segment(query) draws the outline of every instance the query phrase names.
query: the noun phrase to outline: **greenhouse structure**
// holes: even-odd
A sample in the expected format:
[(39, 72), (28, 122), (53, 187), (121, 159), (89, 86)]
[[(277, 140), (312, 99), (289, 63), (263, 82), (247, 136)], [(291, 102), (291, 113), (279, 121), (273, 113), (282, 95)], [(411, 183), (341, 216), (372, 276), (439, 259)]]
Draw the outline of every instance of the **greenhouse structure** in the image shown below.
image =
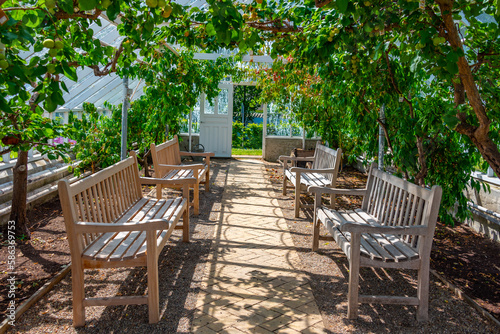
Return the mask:
[(295, 0), (0, 0), (0, 259), (1, 299), (0, 333), (118, 332), (137, 333), (445, 333), (498, 333), (500, 329), (500, 87), (500, 0)]

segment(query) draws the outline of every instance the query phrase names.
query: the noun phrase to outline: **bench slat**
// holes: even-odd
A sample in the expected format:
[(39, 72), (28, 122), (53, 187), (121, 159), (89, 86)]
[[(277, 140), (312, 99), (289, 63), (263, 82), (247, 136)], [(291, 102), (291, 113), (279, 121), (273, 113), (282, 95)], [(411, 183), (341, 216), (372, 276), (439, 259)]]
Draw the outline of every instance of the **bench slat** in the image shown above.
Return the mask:
[[(326, 209), (322, 212), (328, 219), (324, 220), (327, 224), (326, 226), (330, 233), (334, 238), (346, 255), (350, 258), (350, 253), (349, 253), (351, 237), (349, 232), (343, 232), (339, 231), (337, 227), (342, 224), (347, 222), (343, 216), (339, 212)], [(362, 238), (360, 247), (361, 251), (365, 256), (370, 258), (375, 259), (383, 260), (383, 256), (378, 253), (370, 243), (370, 241)]]
[[(163, 242), (169, 238), (176, 226), (176, 221), (178, 221), (183, 207), (183, 206), (180, 200), (179, 202), (173, 204), (174, 209), (170, 219), (172, 220), (172, 222), (168, 229), (169, 230), (163, 230), (158, 232), (157, 239), (157, 246), (159, 247)], [(143, 244), (139, 250), (138, 249), (137, 254), (141, 254), (146, 252), (147, 246), (146, 244)]]
[(308, 186), (329, 186), (332, 182), (323, 175), (324, 174), (316, 173), (303, 173), (302, 172), (301, 177), (303, 180), (300, 181)]
[[(146, 232), (133, 231), (131, 232), (123, 232), (115, 234), (109, 233), (103, 234), (99, 240), (86, 250), (85, 257), (96, 259), (116, 260), (120, 260), (124, 258), (124, 254), (132, 248), (138, 248), (143, 245), (146, 237)], [(137, 211), (135, 205), (127, 215), (121, 218), (117, 223), (122, 223), (132, 219), (136, 221), (147, 220), (163, 217), (164, 214), (170, 206), (171, 200), (168, 201), (151, 199)], [(136, 252), (134, 251), (134, 256)]]
[[(106, 254), (106, 249), (103, 249), (96, 257), (108, 258), (112, 256), (112, 257), (116, 259), (122, 259), (126, 257), (123, 253), (128, 252), (133, 248), (137, 248), (137, 244), (141, 245), (145, 243), (146, 236), (146, 232), (142, 232), (137, 236), (127, 235), (126, 239), (122, 240), (113, 250), (112, 248), (112, 253)], [(158, 213), (165, 212), (162, 209), (163, 206), (168, 205), (168, 201), (163, 200), (149, 199), (148, 203), (138, 212), (134, 215), (133, 220), (136, 221), (149, 220), (163, 217)], [(134, 253), (133, 255), (135, 256), (138, 254)]]
[[(111, 241), (111, 239), (114, 239), (116, 233), (105, 233), (95, 240), (89, 245), (87, 247), (84, 251), (83, 256), (89, 258), (93, 259), (96, 255), (100, 253), (101, 249)], [(148, 198), (143, 198), (137, 202), (131, 209), (124, 213), (121, 218), (115, 222), (121, 222), (119, 223), (130, 221), (138, 211), (142, 209), (148, 202)]]
[[(361, 243), (362, 247), (360, 248), (361, 256), (367, 257), (372, 259), (376, 259), (380, 260), (384, 262), (394, 262), (395, 260), (394, 256), (386, 249), (380, 244), (379, 240), (372, 235), (366, 233), (362, 233)], [(360, 223), (364, 223), (370, 225), (369, 223), (353, 212), (342, 213), (344, 214), (338, 213), (341, 215), (345, 222), (352, 221)]]
[(289, 169), (285, 169), (285, 173), (286, 179), (287, 177), (294, 186), (296, 185), (296, 180), (295, 173), (290, 172), (290, 170)]
[[(120, 259), (125, 259), (128, 257), (125, 255), (131, 247), (138, 248), (138, 245), (143, 245), (146, 236), (146, 232), (132, 231), (119, 245), (113, 252), (113, 258)], [(153, 219), (162, 218), (169, 207), (172, 200), (167, 201), (161, 200), (156, 202), (155, 206), (152, 208), (140, 219), (136, 216), (134, 220), (148, 220)], [(141, 251), (137, 252), (133, 251), (134, 256), (141, 254)], [(158, 231), (158, 237), (162, 232), (164, 231)]]
[[(373, 236), (382, 247), (386, 250), (394, 257), (396, 262), (400, 262), (404, 261), (411, 260), (418, 258), (418, 253), (408, 244), (402, 241), (398, 236), (390, 234), (380, 234), (376, 235), (374, 234)], [(356, 208), (355, 212), (359, 218), (365, 221), (370, 221), (370, 224), (375, 225), (377, 224), (371, 223), (375, 220), (370, 216), (361, 210)]]
[(329, 210), (324, 210), (318, 209), (318, 217), (322, 216), (322, 222), (323, 224), (332, 236), (338, 245), (349, 258), (350, 251), (350, 243), (347, 239), (345, 235), (341, 233), (337, 228), (338, 224), (339, 224), (339, 220), (332, 217), (328, 216)]
[[(137, 256), (142, 253), (140, 248), (144, 246), (144, 252), (146, 248), (146, 235), (144, 232), (134, 243), (127, 251), (123, 256), (123, 258), (132, 258)], [(166, 212), (161, 216), (155, 216), (154, 218), (163, 218), (167, 220), (173, 220), (172, 217), (175, 217), (174, 213), (178, 205), (182, 202), (181, 198), (177, 198), (173, 200), (168, 200), (164, 205), (166, 208)], [(159, 234), (160, 236), (161, 232), (160, 230)]]

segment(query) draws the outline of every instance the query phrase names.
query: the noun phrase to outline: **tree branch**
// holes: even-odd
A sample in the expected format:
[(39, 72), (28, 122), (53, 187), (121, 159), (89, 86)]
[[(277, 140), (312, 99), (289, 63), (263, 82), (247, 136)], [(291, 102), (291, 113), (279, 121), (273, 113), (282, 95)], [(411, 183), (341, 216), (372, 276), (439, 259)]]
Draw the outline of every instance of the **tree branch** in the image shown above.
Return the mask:
[[(459, 70), (459, 75), (467, 96), (468, 100), (474, 111), (478, 120), (479, 125), (475, 131), (474, 136), (479, 140), (487, 140), (490, 129), (491, 121), (488, 117), (477, 87), (470, 67), (464, 55), (458, 59), (457, 63)], [(453, 49), (456, 50), (460, 49), (463, 51), (462, 43), (452, 16), (453, 2), (452, 0), (437, 0), (442, 16), (442, 20), (446, 29), (448, 32), (448, 41)]]
[(408, 104), (410, 111), (410, 117), (414, 119), (414, 114), (413, 105), (409, 99), (407, 99), (407, 97), (403, 95), (396, 82), (394, 75), (393, 75), (387, 50), (384, 54), (388, 70), (390, 81), (393, 87), (400, 96), (402, 96), (404, 101)]
[(246, 24), (250, 27), (264, 31), (279, 32), (299, 32), (303, 30), (303, 29), (298, 27), (294, 27), (293, 25), (286, 21), (282, 21), (281, 19), (277, 19), (275, 20), (264, 22), (249, 22)]
[[(392, 154), (393, 151), (394, 152), (392, 145), (391, 139), (389, 137), (388, 131), (386, 125), (379, 119), (381, 118), (377, 118), (376, 120), (382, 128), (384, 132), (384, 135), (386, 139), (388, 146), (388, 147)], [(367, 91), (363, 91), (360, 97), (360, 101), (364, 109), (367, 113), (371, 113), (372, 112), (368, 107), (363, 99), (366, 92)]]
[(331, 0), (315, 0), (315, 5), (317, 8), (321, 8), (327, 5), (333, 1)]
[(11, 152), (11, 148), (7, 148), (1, 151), (0, 152), (0, 156), (8, 153)]
[[(83, 18), (92, 20), (96, 20), (102, 12), (102, 10), (96, 8), (94, 14), (88, 14), (83, 11), (79, 11), (75, 13), (70, 14), (60, 10), (56, 12), (52, 15), (58, 20), (73, 18)], [(47, 14), (51, 14), (46, 8), (38, 7), (12, 7), (8, 8), (1, 9), (5, 12), (12, 11), (27, 11), (40, 10), (46, 12)]]

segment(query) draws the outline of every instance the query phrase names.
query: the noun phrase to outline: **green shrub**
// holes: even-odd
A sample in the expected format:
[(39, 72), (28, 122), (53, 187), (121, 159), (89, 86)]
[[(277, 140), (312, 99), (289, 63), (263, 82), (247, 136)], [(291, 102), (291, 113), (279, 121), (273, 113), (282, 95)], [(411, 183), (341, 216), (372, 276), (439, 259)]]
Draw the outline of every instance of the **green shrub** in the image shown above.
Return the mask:
[(258, 149), (262, 148), (263, 124), (257, 124), (253, 123), (249, 124), (245, 127), (240, 121), (233, 122), (232, 147), (235, 148)]
[(120, 159), (121, 135), (121, 125), (108, 117), (98, 113), (95, 106), (89, 103), (84, 103), (83, 107), (85, 112), (82, 115), (82, 119), (80, 120), (70, 113), (70, 123), (75, 127), (71, 136), (76, 142), (73, 148), (76, 158), (79, 162), (74, 171), (77, 176), (88, 170), (95, 172), (97, 168), (105, 168), (119, 161)]

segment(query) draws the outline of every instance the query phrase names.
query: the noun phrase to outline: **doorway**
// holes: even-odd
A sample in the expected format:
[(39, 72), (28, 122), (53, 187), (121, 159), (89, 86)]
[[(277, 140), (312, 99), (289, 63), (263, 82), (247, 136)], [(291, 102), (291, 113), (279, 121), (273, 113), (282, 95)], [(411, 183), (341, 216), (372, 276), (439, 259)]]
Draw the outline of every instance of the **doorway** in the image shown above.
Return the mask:
[(216, 157), (231, 157), (232, 129), (233, 107), (233, 85), (228, 83), (219, 84), (220, 94), (212, 101), (208, 101), (204, 93), (201, 98), (200, 109), (200, 142), (204, 147), (206, 152), (214, 152)]

